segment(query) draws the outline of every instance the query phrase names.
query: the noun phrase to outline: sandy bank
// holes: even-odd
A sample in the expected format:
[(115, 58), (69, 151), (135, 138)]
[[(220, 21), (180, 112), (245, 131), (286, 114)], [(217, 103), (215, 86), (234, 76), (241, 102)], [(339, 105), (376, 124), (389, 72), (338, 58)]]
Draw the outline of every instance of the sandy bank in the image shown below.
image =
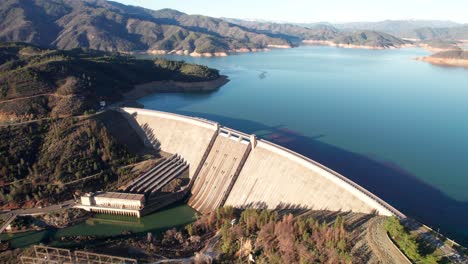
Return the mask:
[(209, 92), (214, 91), (218, 89), (230, 81), (227, 77), (223, 75), (216, 79), (211, 81), (193, 82), (162, 81), (157, 81), (138, 85), (134, 86), (134, 89), (124, 94), (124, 99), (127, 101), (132, 101), (155, 93), (180, 92)]
[(456, 45), (451, 46), (453, 47), (443, 48), (439, 48), (433, 47), (427, 44), (419, 44), (418, 47), (431, 52), (434, 53), (442, 52), (447, 51), (453, 50), (455, 49), (459, 49), (460, 47)]
[(468, 68), (468, 60), (458, 59), (437, 58), (435, 57), (419, 57), (415, 59), (418, 60), (428, 62), (435, 65), (445, 66), (462, 67)]
[(185, 50), (148, 50), (143, 52), (152, 55), (179, 55), (183, 56), (202, 57), (224, 57), (235, 54), (239, 53), (260, 52), (265, 51), (269, 51), (272, 49), (287, 49), (293, 47), (289, 45), (267, 45), (267, 48), (244, 48), (234, 49), (226, 51), (220, 52), (209, 52), (201, 53), (193, 51)]
[(341, 48), (358, 49), (378, 50), (395, 49), (412, 47), (416, 46), (412, 44), (408, 44), (397, 46), (379, 46), (359, 45), (338, 43), (336, 43), (332, 41), (320, 40), (303, 40), (302, 42), (303, 44), (312, 45), (319, 45), (337, 47)]

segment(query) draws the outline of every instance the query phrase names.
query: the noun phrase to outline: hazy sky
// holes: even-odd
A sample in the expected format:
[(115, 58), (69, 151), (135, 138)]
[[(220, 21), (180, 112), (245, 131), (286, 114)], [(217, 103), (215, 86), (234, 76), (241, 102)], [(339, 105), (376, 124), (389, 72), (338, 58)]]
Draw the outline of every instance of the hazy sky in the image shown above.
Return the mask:
[(379, 21), (387, 19), (424, 19), (447, 20), (464, 23), (468, 23), (468, 0), (234, 0), (116, 0), (125, 4), (141, 6), (152, 9), (172, 8), (191, 14), (199, 14), (217, 17), (224, 17), (248, 19), (259, 19), (297, 22), (317, 22), (321, 21), (338, 22), (367, 21)]

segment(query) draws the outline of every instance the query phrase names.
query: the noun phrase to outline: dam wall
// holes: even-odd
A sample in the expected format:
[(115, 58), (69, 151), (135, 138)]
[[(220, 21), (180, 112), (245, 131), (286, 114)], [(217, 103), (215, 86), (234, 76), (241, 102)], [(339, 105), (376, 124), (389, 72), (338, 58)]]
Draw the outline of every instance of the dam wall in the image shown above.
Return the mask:
[(317, 210), (346, 211), (351, 211), (365, 213), (377, 213), (381, 215), (396, 215), (400, 217), (405, 217), (400, 212), (363, 188), (343, 176), (320, 164), (287, 149), (264, 140), (259, 140), (256, 146), (251, 152), (226, 201), (225, 205), (230, 205), (236, 207), (256, 207), (273, 209), (278, 208), (304, 208)]
[(400, 218), (406, 218), (403, 214), (381, 199), (342, 175), (316, 162), (290, 150), (264, 140), (257, 140), (255, 136), (236, 131), (207, 120), (150, 110), (131, 108), (122, 108), (130, 123), (147, 142), (169, 153), (178, 153), (190, 163), (191, 193), (189, 205), (200, 212), (206, 213), (220, 206), (227, 205), (238, 207), (251, 207), (277, 209), (297, 208), (318, 210), (349, 211), (364, 213), (376, 213), (382, 215), (394, 215)]
[(220, 129), (220, 130), (208, 156), (203, 165), (194, 183), (189, 201), (189, 205), (201, 213), (206, 213), (212, 211), (221, 205), (227, 197), (250, 151), (250, 136), (238, 132), (227, 128)]
[(145, 144), (151, 144), (154, 148), (159, 148), (164, 152), (180, 154), (189, 163), (189, 175), (191, 179), (196, 174), (203, 159), (209, 148), (210, 144), (218, 132), (219, 124), (201, 119), (178, 115), (170, 113), (134, 108), (122, 108), (121, 110), (125, 113), (129, 121), (138, 131), (139, 136), (143, 138)]

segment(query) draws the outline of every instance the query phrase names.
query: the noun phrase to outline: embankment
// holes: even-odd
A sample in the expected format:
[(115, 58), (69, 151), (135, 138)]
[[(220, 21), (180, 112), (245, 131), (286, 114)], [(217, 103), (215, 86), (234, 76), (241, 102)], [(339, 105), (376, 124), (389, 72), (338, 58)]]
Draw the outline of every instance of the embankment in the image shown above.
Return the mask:
[(208, 92), (215, 91), (230, 81), (227, 76), (221, 75), (220, 77), (212, 81), (192, 82), (163, 81), (158, 81), (137, 85), (134, 86), (134, 89), (124, 94), (124, 100), (128, 101), (132, 101), (155, 93), (170, 92), (182, 92), (186, 93), (193, 92)]

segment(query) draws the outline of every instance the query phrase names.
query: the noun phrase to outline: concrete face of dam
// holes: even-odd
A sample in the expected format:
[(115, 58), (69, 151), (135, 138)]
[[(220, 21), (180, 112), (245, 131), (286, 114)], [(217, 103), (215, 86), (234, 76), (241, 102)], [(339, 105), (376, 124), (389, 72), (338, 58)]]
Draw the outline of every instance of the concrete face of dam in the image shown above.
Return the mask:
[(138, 133), (146, 142), (153, 145), (157, 144), (163, 151), (170, 153), (177, 153), (186, 159), (189, 164), (189, 175), (191, 179), (194, 176), (198, 167), (207, 151), (211, 141), (217, 133), (217, 123), (206, 121), (199, 119), (185, 117), (173, 114), (147, 110), (143, 109), (127, 108), (123, 108), (123, 111), (127, 113), (127, 118), (133, 119), (128, 121), (136, 121), (140, 127)]
[(395, 215), (401, 218), (406, 217), (397, 210), (360, 186), (328, 168), (296, 153), (284, 148), (263, 140), (257, 141), (254, 137), (226, 128), (222, 128), (216, 123), (201, 119), (156, 111), (123, 107), (122, 111), (127, 114), (129, 121), (135, 128), (140, 130), (138, 134), (161, 148), (165, 152), (181, 154), (190, 164), (190, 176), (193, 182), (189, 204), (195, 209), (203, 213), (209, 212), (220, 206), (227, 205), (238, 207), (251, 207), (277, 209), (297, 208), (318, 210), (349, 211), (364, 213), (376, 213), (382, 215)]
[(265, 141), (260, 141), (250, 154), (227, 199), (225, 205), (230, 205), (236, 207), (260, 207), (272, 209), (279, 208), (308, 208), (317, 210), (346, 211), (350, 210), (355, 212), (370, 213), (376, 211), (380, 214), (391, 215), (389, 211), (356, 189), (327, 171), (294, 154)]

